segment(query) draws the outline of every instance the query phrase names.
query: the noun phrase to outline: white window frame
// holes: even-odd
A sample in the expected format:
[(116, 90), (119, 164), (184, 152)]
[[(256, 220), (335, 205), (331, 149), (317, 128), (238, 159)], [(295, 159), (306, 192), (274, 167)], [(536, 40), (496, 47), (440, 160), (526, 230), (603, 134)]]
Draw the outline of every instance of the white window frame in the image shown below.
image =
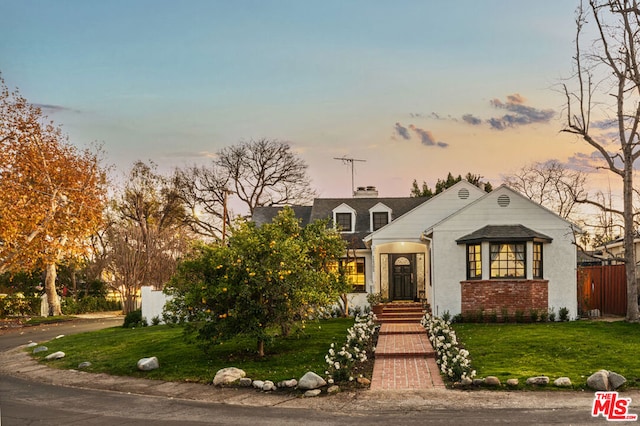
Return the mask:
[(351, 214), (351, 228), (353, 229), (347, 230), (339, 230), (339, 232), (344, 233), (355, 233), (356, 221), (356, 211), (348, 205), (344, 203), (332, 210), (332, 216), (334, 227), (337, 230), (337, 222), (336, 218), (338, 213), (346, 213)]
[(374, 223), (373, 219), (374, 213), (387, 213), (388, 217), (387, 225), (391, 222), (392, 218), (392, 209), (384, 204), (382, 203), (378, 203), (369, 209), (370, 225), (369, 231), (372, 232), (374, 231)]

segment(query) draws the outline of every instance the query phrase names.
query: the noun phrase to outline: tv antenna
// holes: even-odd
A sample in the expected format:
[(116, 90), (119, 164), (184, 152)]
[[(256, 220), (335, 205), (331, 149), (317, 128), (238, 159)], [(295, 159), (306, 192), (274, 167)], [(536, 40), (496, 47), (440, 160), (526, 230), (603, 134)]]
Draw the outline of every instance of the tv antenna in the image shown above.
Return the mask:
[(349, 158), (345, 156), (342, 157), (334, 157), (335, 160), (340, 160), (344, 163), (342, 164), (350, 165), (351, 169), (351, 177), (352, 191), (352, 195), (355, 194), (354, 177), (354, 162), (366, 162), (366, 160), (361, 159)]

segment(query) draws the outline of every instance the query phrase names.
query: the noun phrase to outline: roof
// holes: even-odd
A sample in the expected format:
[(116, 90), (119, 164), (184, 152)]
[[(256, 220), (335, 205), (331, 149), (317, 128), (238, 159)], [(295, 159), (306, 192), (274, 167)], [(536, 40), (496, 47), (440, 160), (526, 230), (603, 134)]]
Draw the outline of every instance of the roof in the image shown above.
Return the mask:
[[(421, 197), (373, 197), (371, 198), (315, 198), (312, 206), (291, 206), (294, 210), (296, 217), (301, 218), (303, 226), (319, 219), (333, 219), (333, 210), (343, 204), (347, 205), (356, 212), (355, 232), (342, 234), (343, 239), (353, 248), (366, 248), (362, 239), (371, 233), (369, 209), (381, 203), (392, 210), (390, 221), (392, 221), (425, 202), (429, 198)], [(258, 225), (271, 222), (283, 207), (270, 207), (255, 207), (252, 219)]]
[(503, 242), (530, 241), (550, 243), (552, 238), (536, 231), (530, 229), (522, 225), (487, 225), (475, 231), (456, 240), (457, 244), (472, 244), (486, 241), (493, 242)]
[[(252, 219), (256, 224), (260, 225), (272, 222), (279, 212), (283, 210), (284, 206), (263, 206), (259, 207), (255, 207), (253, 212)], [(301, 226), (305, 226), (308, 224), (312, 206), (290, 206), (293, 210), (296, 217), (302, 220)]]

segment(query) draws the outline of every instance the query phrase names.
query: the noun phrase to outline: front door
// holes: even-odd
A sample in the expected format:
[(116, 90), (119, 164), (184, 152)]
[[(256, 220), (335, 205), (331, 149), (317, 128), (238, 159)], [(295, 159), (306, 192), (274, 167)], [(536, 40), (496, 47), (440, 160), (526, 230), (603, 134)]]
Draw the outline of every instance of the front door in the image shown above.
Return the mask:
[(415, 256), (411, 254), (405, 254), (395, 255), (391, 255), (392, 264), (391, 273), (391, 294), (392, 300), (414, 300), (416, 296), (415, 267)]

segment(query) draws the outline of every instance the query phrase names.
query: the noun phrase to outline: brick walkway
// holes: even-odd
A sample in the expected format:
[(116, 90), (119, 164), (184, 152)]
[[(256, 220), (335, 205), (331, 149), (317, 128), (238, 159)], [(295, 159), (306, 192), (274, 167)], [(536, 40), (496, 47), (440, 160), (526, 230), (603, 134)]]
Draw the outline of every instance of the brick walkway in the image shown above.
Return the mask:
[(435, 352), (423, 327), (414, 322), (404, 323), (383, 320), (381, 326), (375, 353), (375, 359), (371, 386), (371, 390), (410, 390), (440, 388), (445, 387), (435, 360)]

